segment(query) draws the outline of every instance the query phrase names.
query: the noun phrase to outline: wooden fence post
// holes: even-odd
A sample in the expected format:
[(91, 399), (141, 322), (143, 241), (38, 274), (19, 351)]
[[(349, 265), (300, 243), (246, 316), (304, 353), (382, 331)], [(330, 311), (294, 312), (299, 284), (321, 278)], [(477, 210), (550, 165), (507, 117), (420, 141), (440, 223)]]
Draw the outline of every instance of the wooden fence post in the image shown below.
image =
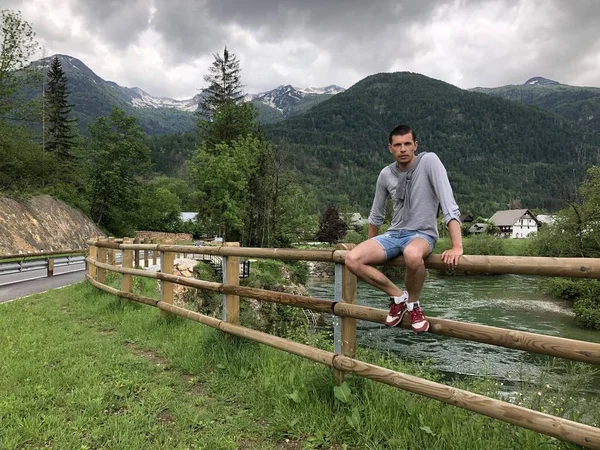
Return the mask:
[[(163, 251), (161, 255), (161, 272), (166, 273), (172, 275), (174, 270), (174, 258), (175, 254), (172, 252), (167, 252)], [(167, 282), (161, 279), (161, 301), (169, 304), (173, 304), (173, 290), (174, 286), (173, 283)], [(161, 309), (161, 316), (163, 319), (167, 317), (169, 313)]]
[[(156, 266), (157, 264), (157, 256), (158, 252), (155, 250), (152, 251), (153, 265)], [(160, 241), (158, 241), (155, 239), (151, 241), (154, 244), (160, 244)]]
[[(239, 256), (228, 256), (222, 258), (223, 276), (223, 283), (228, 285), (239, 286)], [(226, 294), (223, 297), (223, 320), (229, 323), (235, 324), (239, 324), (239, 296)], [(238, 247), (240, 246), (239, 242), (225, 242), (222, 247)]]
[[(149, 250), (144, 250), (144, 267), (145, 269), (148, 268), (149, 264)], [(149, 239), (145, 238), (144, 240), (143, 238), (143, 243), (148, 243), (149, 241)]]
[[(123, 250), (122, 261), (122, 268), (132, 268), (133, 264), (133, 250)], [(121, 281), (121, 290), (128, 293), (132, 293), (132, 275), (127, 274), (123, 274)], [(125, 237), (122, 243), (127, 244), (131, 243), (131, 238)]]
[[(103, 247), (99, 247), (98, 252), (98, 261), (101, 263), (106, 263), (107, 259), (107, 249)], [(106, 269), (100, 268), (99, 267), (97, 271), (98, 273), (98, 282), (104, 284), (106, 280)], [(101, 241), (105, 241), (107, 239), (101, 239)]]
[[(354, 358), (356, 353), (356, 319), (347, 317), (340, 318), (336, 316), (334, 322), (334, 344), (335, 348), (334, 353)], [(335, 301), (340, 301), (351, 304), (356, 304), (357, 278), (344, 264), (335, 264)], [(337, 369), (334, 370), (336, 383), (340, 384), (344, 382), (345, 372)], [(350, 250), (355, 247), (355, 244), (336, 244), (336, 250)], [(335, 327), (336, 323), (339, 326)]]
[(47, 271), (47, 276), (49, 277), (53, 277), (54, 273), (54, 258), (49, 258), (47, 262), (48, 262)]
[[(135, 268), (139, 268), (140, 264), (140, 252), (137, 248), (135, 251), (134, 249), (134, 266)], [(134, 244), (138, 244), (140, 243), (140, 239), (137, 235), (134, 239)]]
[[(89, 258), (94, 261), (97, 261), (98, 257), (98, 249), (99, 248), (94, 245), (90, 245), (89, 248)], [(96, 266), (90, 263), (87, 267), (88, 267), (88, 272), (90, 276), (92, 279), (96, 279), (97, 275), (97, 270)]]
[[(108, 251), (108, 263), (111, 265), (116, 265), (116, 250), (113, 248), (107, 249)], [(109, 240), (108, 238), (109, 243), (114, 244), (115, 242), (115, 238), (113, 237), (109, 237)]]

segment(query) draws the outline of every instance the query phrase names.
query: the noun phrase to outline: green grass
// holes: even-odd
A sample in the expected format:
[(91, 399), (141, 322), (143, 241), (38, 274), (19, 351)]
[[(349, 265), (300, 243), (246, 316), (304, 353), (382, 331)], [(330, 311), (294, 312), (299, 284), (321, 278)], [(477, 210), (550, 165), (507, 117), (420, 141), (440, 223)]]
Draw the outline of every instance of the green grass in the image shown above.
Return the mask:
[[(349, 377), (348, 390), (336, 388), (330, 368), (252, 342), (226, 336), (216, 330), (176, 317), (161, 319), (157, 308), (125, 302), (84, 283), (0, 305), (0, 448), (46, 448), (67, 449), (108, 448), (131, 449), (297, 449), (301, 448), (436, 449), (578, 448), (556, 440), (444, 404), (357, 377)], [(359, 359), (434, 380), (439, 377), (425, 367), (407, 364), (382, 354), (360, 348)], [(531, 392), (519, 397), (525, 406), (529, 401), (553, 414), (553, 403), (564, 409), (568, 403), (561, 392), (544, 392), (544, 397)], [(489, 380), (455, 382), (457, 387), (497, 396), (497, 384)], [(296, 339), (328, 350), (331, 346), (320, 334), (296, 332)], [(134, 278), (135, 292), (157, 297), (156, 281)]]
[[(486, 255), (517, 256), (535, 256), (530, 254), (530, 240), (526, 239), (501, 239), (493, 236), (481, 235), (462, 237), (463, 243), (464, 253), (470, 255), (477, 255), (481, 254)], [(436, 244), (433, 253), (440, 254), (451, 247), (451, 240), (447, 237), (441, 237)]]

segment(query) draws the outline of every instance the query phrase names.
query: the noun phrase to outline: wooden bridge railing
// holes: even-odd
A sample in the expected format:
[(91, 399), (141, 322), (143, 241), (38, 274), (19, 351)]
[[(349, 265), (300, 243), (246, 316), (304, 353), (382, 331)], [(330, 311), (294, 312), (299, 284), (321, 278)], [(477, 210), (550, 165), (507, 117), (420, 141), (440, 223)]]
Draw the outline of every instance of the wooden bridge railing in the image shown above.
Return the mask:
[[(232, 243), (218, 247), (204, 247), (152, 244), (132, 244), (126, 239), (122, 243), (107, 241), (90, 241), (89, 272), (86, 277), (92, 285), (118, 296), (157, 307), (163, 315), (167, 313), (176, 314), (226, 332), (253, 340), (327, 365), (335, 370), (337, 381), (342, 382), (344, 373), (352, 373), (457, 406), (525, 428), (591, 448), (600, 449), (600, 429), (505, 402), (408, 375), (356, 360), (356, 318), (382, 324), (388, 311), (374, 308), (356, 305), (356, 277), (344, 267), (344, 258), (352, 246), (340, 243), (335, 250), (308, 250), (241, 248)], [(336, 268), (335, 301), (240, 286), (236, 271), (239, 257), (244, 257), (335, 262)], [(334, 314), (334, 352), (328, 352), (254, 330), (239, 325), (239, 296)], [(431, 333), (443, 335), (600, 365), (600, 344), (532, 333), (429, 317)], [(545, 258), (482, 256), (465, 255), (461, 258), (460, 269), (473, 272), (504, 273), (587, 278), (600, 278), (600, 259), (574, 258)], [(224, 263), (223, 284), (172, 275), (172, 261), (176, 253), (221, 255)], [(172, 305), (172, 284), (178, 284), (222, 293), (224, 297), (223, 321)], [(131, 293), (131, 275), (161, 280), (162, 292), (160, 301)], [(130, 253), (139, 250), (161, 252), (162, 271), (154, 272), (133, 268)], [(120, 272), (123, 276), (120, 290), (105, 285), (105, 271)], [(432, 255), (425, 260), (428, 268), (445, 268), (439, 255)], [(122, 250), (124, 254), (122, 266), (109, 263), (115, 250)], [(404, 266), (403, 258), (399, 257), (386, 264)], [(400, 325), (405, 328), (411, 327), (405, 319)]]

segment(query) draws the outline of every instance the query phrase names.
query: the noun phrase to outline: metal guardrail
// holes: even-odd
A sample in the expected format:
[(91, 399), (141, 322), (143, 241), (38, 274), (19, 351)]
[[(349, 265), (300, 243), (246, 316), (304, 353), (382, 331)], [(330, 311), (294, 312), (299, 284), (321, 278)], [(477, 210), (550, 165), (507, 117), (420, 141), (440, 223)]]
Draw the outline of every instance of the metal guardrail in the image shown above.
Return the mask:
[[(28, 259), (19, 261), (5, 262), (0, 262), (0, 286), (10, 284), (31, 280), (32, 279), (53, 276), (55, 268), (79, 266), (71, 270), (63, 271), (61, 274), (85, 270), (85, 265), (86, 259), (85, 255), (63, 256), (64, 257), (52, 258), (45, 255), (35, 259)], [(33, 275), (34, 271), (38, 273), (38, 276), (24, 277), (20, 279), (15, 279), (14, 275), (24, 273), (30, 273)]]

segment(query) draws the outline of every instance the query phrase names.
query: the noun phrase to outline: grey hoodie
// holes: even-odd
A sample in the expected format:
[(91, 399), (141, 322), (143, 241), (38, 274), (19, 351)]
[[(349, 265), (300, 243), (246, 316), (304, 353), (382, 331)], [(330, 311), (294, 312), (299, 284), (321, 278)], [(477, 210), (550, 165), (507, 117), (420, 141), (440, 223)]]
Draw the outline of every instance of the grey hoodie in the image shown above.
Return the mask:
[(444, 221), (447, 225), (453, 218), (460, 223), (460, 212), (453, 195), (452, 189), (445, 168), (437, 155), (429, 152), (424, 152), (417, 155), (417, 161), (405, 172), (401, 172), (395, 162), (386, 167), (380, 172), (377, 182), (375, 195), (368, 222), (379, 229), (384, 222), (387, 197), (391, 196), (393, 203), (393, 216), (389, 231), (400, 230), (408, 230), (419, 231), (438, 239), (437, 216), (440, 206), (444, 215)]

